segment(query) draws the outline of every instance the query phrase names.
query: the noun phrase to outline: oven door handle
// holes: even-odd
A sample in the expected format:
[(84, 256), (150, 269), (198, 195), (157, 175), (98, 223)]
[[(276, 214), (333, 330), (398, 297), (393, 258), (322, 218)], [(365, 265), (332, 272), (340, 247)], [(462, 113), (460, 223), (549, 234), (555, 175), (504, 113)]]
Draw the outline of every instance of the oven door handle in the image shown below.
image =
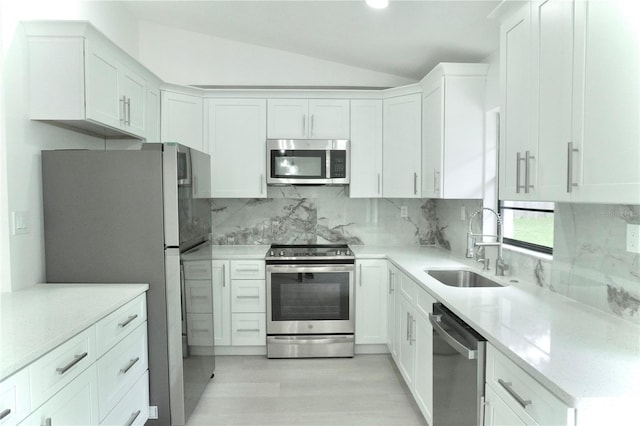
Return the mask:
[(302, 338), (294, 336), (269, 336), (268, 339), (269, 343), (278, 344), (290, 344), (293, 342), (301, 344), (318, 344), (339, 343), (343, 343), (348, 342), (353, 340), (353, 335), (349, 336), (331, 337), (323, 336), (319, 336), (316, 338), (309, 336), (305, 336)]
[(335, 265), (328, 264), (320, 265), (304, 265), (292, 264), (290, 265), (267, 265), (266, 268), (267, 273), (307, 273), (338, 272), (355, 272), (355, 264)]

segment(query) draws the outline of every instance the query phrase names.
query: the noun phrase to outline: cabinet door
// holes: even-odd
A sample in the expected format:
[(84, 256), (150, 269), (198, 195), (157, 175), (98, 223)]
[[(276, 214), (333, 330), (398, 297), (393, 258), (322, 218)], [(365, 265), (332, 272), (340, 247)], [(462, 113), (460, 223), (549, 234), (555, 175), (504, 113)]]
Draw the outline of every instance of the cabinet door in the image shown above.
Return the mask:
[(158, 88), (148, 89), (146, 102), (147, 102), (146, 114), (147, 118), (146, 125), (146, 142), (160, 142), (160, 92)]
[(267, 137), (270, 139), (303, 139), (308, 137), (308, 99), (269, 99), (267, 102), (268, 106), (267, 123)]
[(569, 199), (567, 188), (568, 143), (572, 141), (572, 109), (574, 6), (573, 1), (555, 0), (545, 0), (533, 3), (532, 19), (534, 31), (533, 36), (533, 86), (538, 91), (533, 99), (537, 102), (534, 114), (537, 125), (533, 127), (534, 142), (538, 148), (536, 200), (560, 201)]
[(485, 402), (485, 411), (484, 426), (525, 426), (532, 423), (528, 423), (518, 417), (514, 411), (494, 392), (490, 386), (485, 386), (485, 391), (486, 395)]
[(308, 137), (311, 139), (349, 139), (350, 135), (349, 128), (350, 128), (349, 117), (350, 113), (349, 106), (349, 100), (319, 99), (311, 99), (309, 102), (309, 119), (308, 128), (309, 126)]
[(161, 138), (162, 142), (176, 142), (204, 152), (203, 133), (203, 102), (201, 97), (186, 94), (164, 91), (162, 91), (161, 102)]
[(581, 49), (577, 55), (575, 92), (584, 87), (583, 98), (577, 100), (578, 106), (575, 111), (574, 122), (578, 127), (574, 132), (578, 151), (576, 160), (582, 163), (581, 172), (575, 178), (578, 184), (574, 191), (573, 200), (583, 202), (601, 202), (625, 204), (640, 204), (640, 127), (638, 123), (640, 111), (640, 45), (637, 26), (640, 19), (640, 10), (636, 2), (617, 1), (604, 1), (576, 2), (577, 13), (576, 22), (578, 39), (575, 44)]
[(264, 313), (232, 313), (232, 346), (266, 346), (266, 317)]
[(421, 144), (421, 94), (411, 94), (384, 100), (383, 150), (384, 161), (383, 166), (383, 197), (388, 198), (420, 198)]
[(233, 313), (262, 313), (266, 312), (266, 284), (265, 280), (232, 280), (231, 293), (231, 309)]
[(422, 145), (422, 197), (429, 198), (437, 198), (441, 196), (439, 183), (442, 175), (442, 164), (444, 133), (444, 118), (443, 114), (444, 106), (444, 88), (440, 85), (429, 92), (423, 94), (422, 107), (423, 114)]
[[(530, 143), (531, 121), (531, 37), (530, 7), (528, 3), (502, 24), (501, 29), (501, 67), (502, 103), (500, 149), (500, 198), (508, 200), (528, 199), (531, 188), (526, 193), (524, 188), (527, 165), (524, 160), (527, 151), (534, 157), (536, 153)], [(529, 171), (535, 168), (534, 160), (529, 160)], [(535, 180), (535, 173), (528, 175), (531, 185)]]
[(403, 296), (397, 296), (399, 310), (400, 330), (401, 334), (399, 339), (398, 358), (399, 362), (397, 364), (402, 375), (409, 389), (413, 391), (414, 385), (415, 353), (414, 331), (415, 311), (409, 302)]
[(96, 370), (95, 366), (91, 366), (24, 420), (20, 425), (28, 425), (39, 426), (48, 424), (55, 425), (76, 425), (80, 426), (95, 425), (99, 424), (98, 405), (98, 391)]
[(266, 101), (262, 99), (209, 99), (208, 104), (208, 144), (211, 157), (212, 197), (253, 198), (266, 198)]
[(351, 153), (351, 179), (349, 187), (349, 197), (354, 198), (378, 198), (382, 196), (382, 149), (383, 144), (382, 135), (382, 100), (352, 100), (350, 125), (351, 131), (350, 143)]
[(390, 352), (395, 359), (397, 355), (397, 350), (398, 338), (396, 323), (396, 300), (397, 294), (396, 290), (397, 286), (397, 280), (399, 276), (399, 270), (388, 261), (388, 276), (387, 281), (388, 286), (387, 303), (387, 342)]
[(356, 284), (356, 321), (355, 340), (356, 344), (383, 344), (387, 343), (387, 292), (388, 288), (387, 273), (387, 260), (357, 260), (356, 265), (357, 277)]
[(87, 119), (93, 120), (115, 128), (121, 128), (124, 123), (124, 101), (121, 95), (118, 62), (114, 53), (106, 46), (95, 40), (86, 40), (85, 66), (86, 114)]
[[(417, 313), (415, 320), (415, 356), (416, 360), (414, 382), (415, 386), (414, 391), (415, 398), (418, 405), (428, 423), (432, 425), (433, 406), (433, 330), (427, 316)], [(421, 290), (420, 298), (428, 299), (426, 304), (431, 306), (436, 301)]]
[(213, 297), (213, 312), (214, 342), (215, 346), (227, 346), (231, 344), (231, 312), (230, 307), (231, 303), (230, 286), (229, 261), (213, 260), (212, 265)]
[(121, 96), (125, 97), (125, 102), (124, 115), (125, 119), (123, 127), (126, 131), (142, 137), (146, 136), (146, 83), (145, 79), (136, 73), (124, 67), (121, 67), (120, 82)]

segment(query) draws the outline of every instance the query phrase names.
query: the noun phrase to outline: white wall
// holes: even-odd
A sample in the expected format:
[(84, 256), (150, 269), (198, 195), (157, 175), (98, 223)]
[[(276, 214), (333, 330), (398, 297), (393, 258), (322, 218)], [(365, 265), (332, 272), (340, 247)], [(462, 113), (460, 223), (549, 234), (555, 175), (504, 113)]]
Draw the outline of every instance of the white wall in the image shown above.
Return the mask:
[(142, 20), (139, 29), (140, 38), (139, 47), (139, 57), (141, 62), (166, 82), (184, 85), (229, 85), (252, 86), (347, 86), (392, 87), (415, 83), (417, 81), (394, 75), (385, 74), (270, 48), (243, 43), (173, 28)]
[[(26, 51), (26, 38), (19, 22), (23, 20), (40, 19), (50, 19), (89, 20), (102, 32), (132, 54), (137, 54), (137, 23), (118, 2), (66, 1), (48, 2), (44, 0), (18, 1), (0, 0), (0, 26), (2, 46), (2, 73), (0, 81), (1, 102), (0, 113), (0, 206), (0, 231), (1, 256), (0, 291), (10, 291), (24, 288), (45, 280), (43, 234), (40, 151), (44, 149), (75, 148), (104, 149), (104, 140), (53, 126), (48, 124), (29, 120), (27, 103), (28, 95)], [(10, 230), (11, 214), (16, 211), (27, 213), (31, 230), (28, 234), (12, 235)]]

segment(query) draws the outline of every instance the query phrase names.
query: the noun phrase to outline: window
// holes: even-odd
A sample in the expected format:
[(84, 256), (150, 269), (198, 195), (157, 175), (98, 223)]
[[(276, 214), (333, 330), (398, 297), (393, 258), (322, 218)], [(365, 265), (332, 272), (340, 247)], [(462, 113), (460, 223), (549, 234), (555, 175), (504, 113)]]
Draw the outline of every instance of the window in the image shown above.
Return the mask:
[(552, 254), (553, 250), (554, 226), (554, 202), (548, 202), (501, 201), (500, 205), (501, 215), (504, 224), (503, 235), (505, 243), (511, 245), (536, 251), (548, 254)]

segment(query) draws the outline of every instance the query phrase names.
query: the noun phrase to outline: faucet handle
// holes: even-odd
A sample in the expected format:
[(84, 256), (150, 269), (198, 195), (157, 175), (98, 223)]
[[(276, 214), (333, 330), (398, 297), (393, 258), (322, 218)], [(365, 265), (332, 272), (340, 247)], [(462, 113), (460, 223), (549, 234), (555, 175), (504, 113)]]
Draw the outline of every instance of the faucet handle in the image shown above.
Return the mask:
[(485, 257), (477, 259), (478, 262), (483, 264), (483, 271), (488, 270), (490, 270), (490, 259)]

